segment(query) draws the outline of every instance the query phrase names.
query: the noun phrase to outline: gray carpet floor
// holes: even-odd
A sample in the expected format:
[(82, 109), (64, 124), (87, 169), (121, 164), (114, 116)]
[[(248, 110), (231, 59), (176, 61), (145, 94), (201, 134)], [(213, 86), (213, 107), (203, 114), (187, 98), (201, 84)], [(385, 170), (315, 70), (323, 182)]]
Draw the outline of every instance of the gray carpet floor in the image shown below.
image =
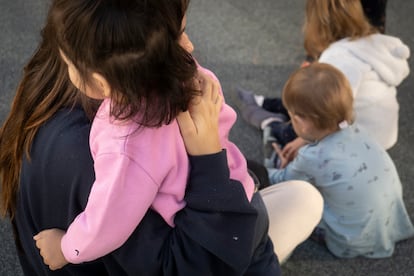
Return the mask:
[[(220, 79), (227, 102), (236, 108), (237, 98), (235, 91), (238, 86), (266, 95), (279, 95), (284, 82), (304, 58), (301, 29), (303, 21), (305, 0), (193, 0), (189, 11), (187, 30), (196, 48), (195, 55), (201, 64), (215, 72)], [(22, 67), (33, 52), (39, 39), (39, 32), (42, 25), (48, 4), (47, 0), (0, 0), (0, 123), (9, 111), (14, 92), (21, 75)], [(394, 256), (390, 258), (377, 260), (361, 258), (351, 259), (339, 259), (332, 256), (327, 250), (311, 241), (306, 241), (295, 250), (291, 257), (282, 267), (283, 275), (376, 275), (414, 275), (414, 238), (397, 244)], [(404, 188), (404, 199), (412, 219), (414, 221), (414, 168), (414, 125), (414, 80), (412, 72), (399, 88), (398, 97), (400, 104), (400, 127), (398, 144), (389, 151), (397, 166)], [(387, 33), (400, 38), (414, 50), (414, 1), (394, 0), (389, 2), (387, 13)], [(16, 254), (9, 222), (3, 218), (0, 222), (0, 275), (9, 276), (22, 275)], [(239, 117), (230, 137), (241, 149), (246, 157), (258, 161), (262, 160), (260, 132), (248, 125)], [(412, 57), (409, 65), (414, 69), (414, 62)]]

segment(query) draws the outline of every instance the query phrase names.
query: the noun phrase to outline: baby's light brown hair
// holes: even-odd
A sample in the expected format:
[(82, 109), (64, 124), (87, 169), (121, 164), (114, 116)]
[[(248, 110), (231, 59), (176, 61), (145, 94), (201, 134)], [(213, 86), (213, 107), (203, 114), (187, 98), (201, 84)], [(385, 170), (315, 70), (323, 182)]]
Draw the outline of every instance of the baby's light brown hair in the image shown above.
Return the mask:
[(282, 97), (283, 103), (290, 113), (294, 114), (311, 121), (319, 130), (338, 129), (338, 125), (344, 121), (351, 123), (353, 122), (353, 98), (351, 86), (345, 76), (337, 69), (330, 65), (316, 62), (308, 66), (297, 70), (290, 76), (284, 87)]

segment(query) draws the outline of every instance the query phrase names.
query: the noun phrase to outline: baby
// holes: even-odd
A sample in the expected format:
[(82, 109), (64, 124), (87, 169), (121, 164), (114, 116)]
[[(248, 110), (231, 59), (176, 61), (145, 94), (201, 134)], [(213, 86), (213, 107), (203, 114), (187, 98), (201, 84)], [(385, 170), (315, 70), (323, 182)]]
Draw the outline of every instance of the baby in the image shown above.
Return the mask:
[(296, 158), (283, 169), (269, 169), (269, 177), (272, 184), (287, 180), (298, 179), (309, 181), (318, 188), (324, 199), (325, 205), (322, 219), (317, 229), (329, 250), (338, 257), (352, 257), (361, 256), (373, 258), (389, 257), (393, 254), (395, 242), (414, 236), (414, 228), (407, 213), (402, 196), (402, 186), (395, 165), (385, 150), (361, 129), (353, 124), (353, 99), (351, 86), (345, 76), (331, 65), (315, 62), (309, 66), (300, 69), (291, 75), (283, 89), (282, 100), (289, 113), (293, 127), (298, 136), (309, 143), (300, 149)]

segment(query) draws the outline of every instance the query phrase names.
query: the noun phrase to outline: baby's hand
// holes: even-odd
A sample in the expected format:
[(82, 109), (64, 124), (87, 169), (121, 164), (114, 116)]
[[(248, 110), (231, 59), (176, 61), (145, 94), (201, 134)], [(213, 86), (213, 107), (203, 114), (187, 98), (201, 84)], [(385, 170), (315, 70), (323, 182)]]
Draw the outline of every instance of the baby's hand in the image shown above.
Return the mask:
[(285, 166), (295, 158), (298, 152), (301, 147), (307, 144), (307, 142), (303, 139), (301, 137), (297, 137), (296, 139), (285, 145), (281, 153), (285, 159), (287, 159)]
[(33, 237), (36, 242), (36, 245), (39, 250), (45, 264), (52, 270), (60, 269), (68, 263), (63, 254), (61, 248), (61, 240), (65, 232), (56, 228), (51, 229), (43, 230)]
[(289, 160), (283, 155), (282, 150), (277, 143), (272, 143), (272, 146), (275, 152), (277, 153), (280, 160), (280, 169), (285, 168), (286, 166), (289, 162)]

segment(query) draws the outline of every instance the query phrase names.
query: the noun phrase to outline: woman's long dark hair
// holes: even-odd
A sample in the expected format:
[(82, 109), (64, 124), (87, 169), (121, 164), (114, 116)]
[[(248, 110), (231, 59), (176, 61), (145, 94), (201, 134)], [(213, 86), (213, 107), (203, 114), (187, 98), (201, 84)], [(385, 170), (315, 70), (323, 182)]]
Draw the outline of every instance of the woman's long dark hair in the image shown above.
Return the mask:
[(82, 102), (85, 109), (92, 117), (95, 110), (69, 81), (66, 65), (58, 54), (60, 48), (75, 65), (83, 79), (88, 83), (91, 71), (97, 72), (106, 78), (113, 91), (112, 115), (119, 119), (132, 119), (137, 113), (142, 114), (140, 124), (146, 126), (157, 126), (171, 121), (182, 110), (186, 109), (193, 95), (198, 92), (193, 87), (193, 79), (196, 73), (196, 65), (191, 55), (179, 46), (178, 39), (181, 33), (181, 23), (190, 0), (133, 0), (129, 1), (103, 0), (54, 0), (49, 11), (46, 24), (42, 32), (42, 39), (38, 48), (24, 69), (23, 77), (19, 85), (9, 114), (0, 131), (0, 169), (1, 195), (0, 214), (4, 216), (8, 215), (13, 218), (15, 210), (23, 155), (29, 156), (31, 144), (39, 128), (60, 109)]
[(2, 187), (1, 194), (1, 202), (0, 209), (3, 216), (9, 214), (13, 217), (15, 205), (21, 165), (23, 154), (29, 154), (30, 146), (40, 126), (54, 114), (59, 109), (74, 103), (77, 95), (74, 88), (70, 83), (67, 74), (67, 69), (58, 54), (58, 48), (53, 44), (54, 31), (49, 24), (42, 30), (42, 40), (38, 48), (27, 65), (25, 67), (23, 77), (19, 85), (9, 114), (3, 126), (0, 131), (0, 179)]

